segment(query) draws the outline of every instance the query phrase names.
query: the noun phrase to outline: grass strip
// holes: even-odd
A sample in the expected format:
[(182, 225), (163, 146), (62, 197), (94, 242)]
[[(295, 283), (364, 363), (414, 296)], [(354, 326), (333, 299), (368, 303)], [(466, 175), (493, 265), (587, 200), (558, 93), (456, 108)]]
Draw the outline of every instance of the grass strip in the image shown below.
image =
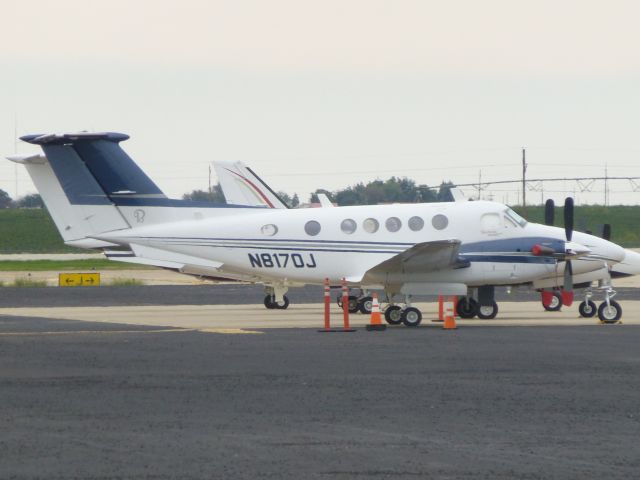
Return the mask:
[(106, 259), (79, 259), (77, 260), (28, 260), (22, 261), (14, 260), (0, 261), (0, 271), (71, 271), (84, 270), (88, 271), (97, 270), (131, 270), (136, 269), (145, 270), (154, 268), (149, 266), (113, 261)]

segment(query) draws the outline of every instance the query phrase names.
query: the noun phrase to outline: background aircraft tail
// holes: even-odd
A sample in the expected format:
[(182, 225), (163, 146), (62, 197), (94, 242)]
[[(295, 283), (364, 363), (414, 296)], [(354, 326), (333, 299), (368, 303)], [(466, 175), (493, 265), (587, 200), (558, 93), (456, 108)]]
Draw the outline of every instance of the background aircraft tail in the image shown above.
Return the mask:
[(279, 196), (254, 172), (242, 162), (212, 162), (218, 178), (218, 180), (226, 200), (228, 204), (274, 208), (289, 208)]

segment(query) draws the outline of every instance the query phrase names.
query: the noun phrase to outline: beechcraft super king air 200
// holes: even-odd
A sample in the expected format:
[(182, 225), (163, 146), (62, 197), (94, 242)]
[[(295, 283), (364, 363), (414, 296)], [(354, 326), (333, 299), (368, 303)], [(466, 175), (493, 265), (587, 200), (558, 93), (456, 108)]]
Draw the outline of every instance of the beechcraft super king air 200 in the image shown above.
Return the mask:
[[(580, 303), (578, 310), (582, 317), (593, 317), (598, 313), (602, 321), (613, 323), (619, 319), (622, 313), (621, 306), (612, 300), (616, 293), (612, 288), (611, 279), (632, 276), (640, 274), (640, 253), (625, 248), (625, 256), (622, 262), (610, 264), (592, 255), (581, 256), (572, 261), (579, 265), (586, 262), (591, 263), (577, 270), (587, 272), (571, 276), (574, 287), (581, 290), (585, 300)], [(225, 162), (213, 161), (213, 165), (227, 204), (260, 206), (274, 208), (289, 208), (254, 171), (242, 162)], [(535, 280), (523, 286), (541, 293), (542, 307), (548, 311), (559, 311), (563, 305), (563, 296), (564, 278), (560, 285), (558, 276), (565, 271), (561, 268), (549, 276)], [(464, 318), (471, 318), (486, 311), (491, 312), (491, 307), (479, 307), (477, 302), (471, 295), (461, 297), (457, 306), (457, 313)], [(370, 313), (371, 298), (363, 293), (359, 296), (350, 297), (350, 308), (352, 312)], [(545, 204), (545, 224), (553, 227), (555, 207), (553, 200), (549, 199)], [(573, 211), (572, 199), (567, 199), (564, 208), (565, 223), (572, 223)], [(594, 294), (593, 283), (597, 284), (596, 291), (604, 293), (605, 300), (599, 307), (591, 300)], [(451, 193), (454, 200), (460, 202), (469, 201), (459, 189), (452, 188)], [(317, 194), (321, 207), (330, 207), (334, 206), (325, 194)], [(605, 224), (602, 233), (602, 238), (609, 241), (611, 234), (611, 225)], [(592, 268), (599, 263), (600, 268)]]
[[(349, 286), (363, 290), (384, 289), (390, 304), (385, 311), (387, 322), (416, 326), (421, 322), (422, 313), (410, 304), (413, 295), (459, 295), (470, 301), (461, 305), (482, 318), (494, 318), (498, 310), (494, 295), (494, 286), (531, 284), (542, 279), (554, 279), (555, 287), (562, 290), (565, 304), (572, 303), (574, 277), (608, 268), (626, 258), (624, 249), (611, 242), (595, 236), (546, 225), (529, 223), (504, 204), (487, 201), (359, 206), (307, 209), (289, 209), (186, 201), (167, 198), (155, 183), (134, 163), (119, 144), (130, 137), (119, 133), (84, 133), (23, 135), (22, 140), (42, 147), (44, 154), (15, 155), (8, 158), (25, 166), (67, 245), (102, 250), (108, 258), (169, 268), (188, 274), (243, 280), (265, 284), (267, 308), (286, 308), (289, 302), (285, 295), (290, 287), (323, 283), (325, 279), (337, 286), (344, 277)], [(603, 302), (606, 317), (620, 314), (619, 305), (608, 298)], [(367, 297), (358, 299), (362, 305)]]

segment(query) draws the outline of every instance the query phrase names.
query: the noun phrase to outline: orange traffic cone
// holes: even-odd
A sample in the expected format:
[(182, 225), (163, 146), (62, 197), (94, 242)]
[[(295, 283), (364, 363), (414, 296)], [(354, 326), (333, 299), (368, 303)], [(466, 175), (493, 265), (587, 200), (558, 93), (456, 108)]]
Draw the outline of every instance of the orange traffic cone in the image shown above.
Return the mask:
[(377, 293), (373, 293), (372, 298), (372, 308), (370, 320), (370, 323), (366, 325), (366, 330), (371, 331), (383, 331), (387, 329), (387, 325), (382, 323), (381, 315), (380, 310)]
[(445, 314), (443, 326), (442, 328), (447, 330), (452, 329), (457, 329), (457, 327), (455, 319), (455, 304), (452, 303), (452, 307), (451, 308), (447, 308), (447, 310)]
[(456, 324), (455, 319), (453, 316), (447, 315), (445, 318), (443, 325), (443, 329), (449, 330), (450, 329), (457, 329), (457, 325)]

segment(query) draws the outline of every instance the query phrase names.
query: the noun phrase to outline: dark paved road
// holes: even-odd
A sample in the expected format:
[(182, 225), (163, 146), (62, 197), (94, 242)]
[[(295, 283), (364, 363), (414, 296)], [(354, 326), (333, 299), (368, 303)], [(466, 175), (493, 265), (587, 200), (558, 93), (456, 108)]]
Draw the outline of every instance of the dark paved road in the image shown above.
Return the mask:
[(225, 335), (194, 332), (154, 332), (151, 327), (0, 317), (0, 478), (106, 478), (143, 479), (188, 478), (440, 478), (533, 479), (638, 478), (640, 462), (640, 327), (622, 326), (505, 328), (469, 327), (452, 332), (435, 329), (391, 329), (383, 333), (320, 334), (312, 330), (271, 330), (261, 335)]
[[(263, 287), (258, 285), (230, 284), (213, 285), (162, 286), (90, 287), (66, 288), (49, 287), (33, 288), (18, 288), (8, 287), (0, 288), (0, 307), (58, 307), (81, 306), (102, 306), (181, 305), (250, 304), (262, 303), (264, 296)], [(323, 296), (321, 286), (308, 286), (291, 289), (288, 295), (292, 303), (321, 303)], [(496, 297), (498, 301), (532, 301), (539, 300), (539, 295), (533, 292), (517, 292), (507, 295), (503, 288), (498, 288)], [(640, 289), (630, 288), (619, 288), (616, 300), (640, 300)], [(415, 297), (416, 302), (433, 297)], [(578, 290), (575, 298), (581, 302), (581, 294)], [(598, 302), (602, 300), (602, 295), (594, 298)], [(337, 290), (331, 294), (335, 298), (338, 294)]]

